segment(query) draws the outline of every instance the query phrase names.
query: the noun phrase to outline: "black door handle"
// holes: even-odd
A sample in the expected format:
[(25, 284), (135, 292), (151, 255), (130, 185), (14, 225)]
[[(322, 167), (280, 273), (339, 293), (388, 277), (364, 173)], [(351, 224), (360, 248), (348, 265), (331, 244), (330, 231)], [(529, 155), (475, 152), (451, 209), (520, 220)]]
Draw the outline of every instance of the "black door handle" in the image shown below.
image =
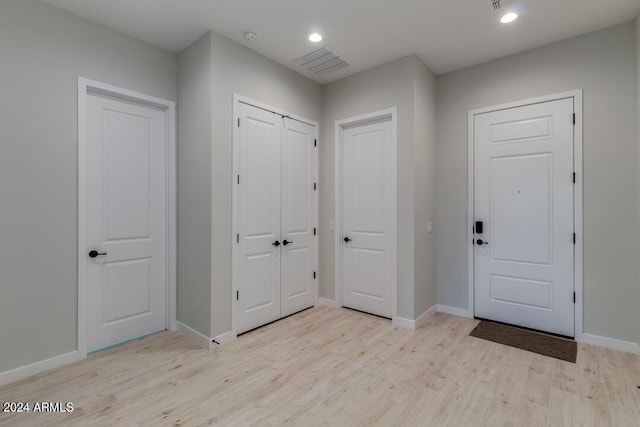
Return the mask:
[(280, 246), (280, 243), (277, 239), (276, 241), (271, 244), (276, 247)]
[(346, 237), (343, 239), (345, 243), (349, 243), (352, 239), (348, 238), (350, 237)]
[(477, 244), (480, 246), (484, 245), (488, 245), (489, 242), (485, 241), (484, 241), (481, 239), (477, 239), (476, 241), (476, 245)]
[(289, 245), (287, 244), (291, 244), (294, 242), (292, 241), (283, 240), (282, 244), (285, 246)]
[(91, 250), (88, 255), (89, 255), (90, 258), (96, 258), (98, 256), (104, 256), (108, 254), (106, 252), (102, 253), (99, 253), (99, 252), (95, 250)]

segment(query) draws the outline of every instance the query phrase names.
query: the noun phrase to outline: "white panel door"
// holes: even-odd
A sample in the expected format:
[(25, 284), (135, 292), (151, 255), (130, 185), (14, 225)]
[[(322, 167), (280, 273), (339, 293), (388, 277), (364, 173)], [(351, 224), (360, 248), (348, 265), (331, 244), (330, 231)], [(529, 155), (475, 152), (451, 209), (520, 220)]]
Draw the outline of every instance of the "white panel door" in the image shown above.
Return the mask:
[(315, 151), (314, 145), (315, 127), (295, 120), (285, 119), (284, 124), (282, 146), (282, 216), (281, 289), (282, 297), (281, 316), (283, 317), (313, 306), (315, 299), (315, 266), (316, 262), (315, 249)]
[(392, 176), (391, 172), (392, 147), (391, 120), (385, 120), (347, 128), (343, 130), (342, 183), (342, 221), (343, 227), (342, 276), (342, 305), (347, 307), (390, 318), (392, 314), (392, 215), (391, 204), (396, 202), (391, 197)]
[(238, 147), (239, 177), (237, 182), (238, 208), (238, 250), (236, 291), (237, 317), (236, 332), (241, 333), (280, 318), (281, 299), (280, 280), (281, 163), (282, 118), (270, 112), (239, 102), (239, 116), (242, 124), (239, 129)]
[(573, 97), (559, 100), (481, 114), (474, 116), (475, 170), (474, 182), (475, 190), (474, 221), (483, 221), (483, 232), (475, 234), (475, 315), (479, 317), (574, 337), (574, 287), (573, 152), (574, 148)]
[(165, 166), (166, 130), (166, 111), (90, 93), (87, 97), (87, 201), (88, 247), (93, 253), (87, 254), (88, 272), (88, 350), (93, 351), (131, 338), (165, 329), (166, 323), (166, 170)]

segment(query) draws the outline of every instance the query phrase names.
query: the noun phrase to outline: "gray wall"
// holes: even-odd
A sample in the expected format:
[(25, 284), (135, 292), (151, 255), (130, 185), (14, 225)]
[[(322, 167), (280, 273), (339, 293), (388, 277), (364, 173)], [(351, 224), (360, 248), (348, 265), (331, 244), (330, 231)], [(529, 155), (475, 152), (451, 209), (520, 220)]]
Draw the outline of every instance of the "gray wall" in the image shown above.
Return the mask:
[(438, 77), (437, 184), (437, 287), (438, 303), (467, 309), (467, 111), (477, 108), (576, 89), (584, 90), (584, 332), (632, 341), (638, 341), (637, 322), (631, 321), (637, 317), (638, 293), (638, 236), (633, 230), (637, 229), (638, 165), (638, 141), (636, 135), (638, 79), (636, 71), (635, 25), (629, 23)]
[[(334, 154), (335, 138), (334, 131), (335, 121), (396, 106), (398, 117), (398, 256), (398, 316), (413, 320), (416, 307), (426, 306), (433, 297), (433, 292), (428, 290), (430, 272), (418, 269), (420, 287), (419, 296), (425, 301), (417, 301), (415, 290), (416, 282), (415, 258), (417, 245), (421, 255), (428, 253), (430, 244), (426, 236), (417, 237), (415, 229), (416, 203), (421, 204), (419, 209), (421, 216), (431, 208), (426, 198), (433, 193), (421, 187), (416, 194), (416, 180), (423, 177), (422, 172), (416, 175), (416, 163), (424, 164), (422, 159), (418, 160), (415, 156), (427, 156), (431, 148), (423, 147), (416, 151), (416, 145), (433, 145), (432, 128), (415, 127), (416, 97), (420, 98), (419, 111), (432, 115), (434, 103), (433, 76), (415, 55), (403, 58), (323, 86), (323, 112), (321, 155), (321, 285), (321, 296), (335, 300), (334, 247), (335, 231), (329, 230), (329, 221), (334, 220), (335, 176)], [(426, 117), (426, 123), (433, 124), (433, 117)], [(426, 226), (426, 218), (420, 222)]]
[[(319, 85), (232, 41), (216, 34), (212, 34), (213, 113), (212, 178), (212, 256), (211, 260), (212, 274), (211, 304), (212, 308), (212, 337), (231, 330), (231, 296), (232, 186), (232, 129), (233, 123), (232, 98), (235, 93), (318, 122), (321, 118), (321, 89)], [(319, 144), (323, 144), (321, 135)]]
[(208, 33), (178, 56), (178, 142), (177, 169), (178, 173), (177, 192), (178, 207), (177, 252), (177, 320), (207, 336), (211, 336), (211, 196), (212, 180), (211, 176), (212, 128), (212, 80), (211, 33)]
[[(638, 156), (637, 160), (638, 166), (638, 219), (639, 222), (638, 227), (638, 242), (640, 245), (640, 13), (635, 22), (636, 46), (636, 57), (637, 61), (636, 65), (637, 77), (637, 86), (638, 90), (637, 94), (638, 106), (637, 126), (638, 148)], [(640, 266), (636, 283), (637, 295), (635, 298), (637, 311), (636, 333), (637, 332), (635, 343), (640, 343)], [(640, 265), (640, 259), (639, 259), (637, 265)]]
[(427, 233), (427, 222), (432, 221), (432, 231), (435, 227), (436, 168), (436, 77), (423, 65), (418, 63), (414, 85), (414, 193), (415, 201), (414, 260), (414, 279), (415, 283), (414, 304), (414, 316), (417, 317), (436, 304), (436, 294), (435, 233)]
[(76, 350), (77, 340), (77, 77), (81, 76), (172, 100), (177, 98), (177, 62), (175, 56), (35, 0), (1, 0), (0, 6), (0, 133), (0, 372)]

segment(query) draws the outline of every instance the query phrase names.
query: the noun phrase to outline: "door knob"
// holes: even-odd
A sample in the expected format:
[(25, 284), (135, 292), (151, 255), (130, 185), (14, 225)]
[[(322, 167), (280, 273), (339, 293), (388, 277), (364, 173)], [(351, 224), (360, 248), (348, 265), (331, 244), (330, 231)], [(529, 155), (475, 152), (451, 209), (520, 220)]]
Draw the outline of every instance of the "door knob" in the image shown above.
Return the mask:
[(294, 242), (292, 241), (283, 240), (282, 244), (285, 246), (289, 245), (287, 244), (291, 244)]
[(345, 243), (349, 243), (352, 239), (348, 238), (350, 237), (345, 237), (344, 240)]
[(490, 242), (484, 241), (481, 239), (477, 239), (476, 242), (479, 246), (485, 245), (489, 245), (487, 244)]
[(271, 244), (276, 247), (280, 246), (280, 243), (277, 239), (276, 241)]
[(99, 252), (95, 250), (91, 250), (88, 255), (89, 255), (90, 258), (96, 258), (98, 256), (104, 256), (108, 254), (106, 252), (102, 253), (99, 253)]

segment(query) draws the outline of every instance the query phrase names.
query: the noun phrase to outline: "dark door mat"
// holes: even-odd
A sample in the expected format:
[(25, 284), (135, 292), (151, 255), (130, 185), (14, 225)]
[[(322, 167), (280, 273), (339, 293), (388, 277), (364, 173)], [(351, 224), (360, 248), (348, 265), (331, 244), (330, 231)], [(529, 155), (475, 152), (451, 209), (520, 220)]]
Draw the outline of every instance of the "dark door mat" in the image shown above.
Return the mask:
[(469, 335), (475, 337), (518, 348), (543, 355), (575, 363), (577, 355), (577, 343), (571, 340), (548, 335), (543, 333), (527, 330), (516, 327), (483, 320), (471, 331)]

